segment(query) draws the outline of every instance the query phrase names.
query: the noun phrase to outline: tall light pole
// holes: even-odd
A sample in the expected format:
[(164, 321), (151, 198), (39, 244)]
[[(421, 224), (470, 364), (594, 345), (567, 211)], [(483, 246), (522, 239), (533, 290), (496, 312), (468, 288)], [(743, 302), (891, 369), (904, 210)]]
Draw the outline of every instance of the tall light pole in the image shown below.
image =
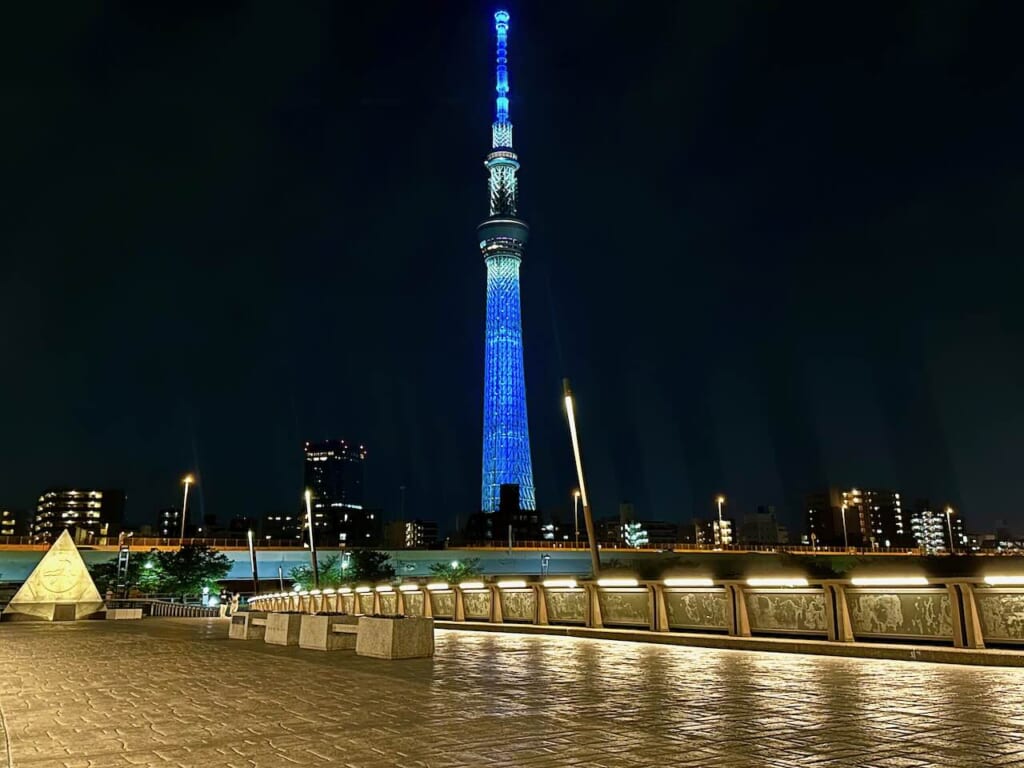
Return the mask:
[(579, 544), (579, 521), (578, 516), (580, 497), (581, 495), (578, 489), (573, 492), (574, 502), (574, 520), (575, 542), (575, 547), (578, 548)]
[(849, 550), (848, 541), (848, 534), (847, 529), (846, 514), (847, 506), (844, 502), (841, 507), (842, 523), (843, 532), (844, 540), (844, 549)]
[(953, 532), (951, 524), (951, 517), (953, 513), (953, 510), (951, 506), (947, 506), (945, 510), (949, 540), (949, 551), (952, 555), (954, 551), (954, 545)]
[(187, 504), (190, 486), (194, 483), (194, 477), (190, 474), (183, 477), (184, 489), (184, 495), (181, 519), (181, 528), (179, 542), (179, 548), (182, 548), (184, 540), (187, 515)]
[(586, 491), (577, 430), (576, 425), (574, 399), (568, 379), (563, 379), (563, 389), (565, 406), (570, 428), (570, 435), (573, 449), (579, 484), (579, 493), (582, 500), (585, 524), (591, 557), (593, 576), (596, 580), (600, 573), (600, 560), (591, 509)]
[(319, 589), (319, 579), (317, 557), (315, 542), (314, 525), (311, 508), (311, 490), (306, 489), (304, 495), (305, 502), (307, 513), (307, 520), (309, 532), (310, 557), (314, 588)]
[(724, 523), (722, 511), (722, 507), (725, 502), (725, 496), (719, 495), (716, 499), (718, 515), (718, 539), (719, 546), (724, 546), (725, 542), (724, 527)]
[(253, 530), (250, 528), (247, 533), (248, 546), (249, 550), (251, 566), (253, 589), (254, 596), (259, 594), (259, 580)]

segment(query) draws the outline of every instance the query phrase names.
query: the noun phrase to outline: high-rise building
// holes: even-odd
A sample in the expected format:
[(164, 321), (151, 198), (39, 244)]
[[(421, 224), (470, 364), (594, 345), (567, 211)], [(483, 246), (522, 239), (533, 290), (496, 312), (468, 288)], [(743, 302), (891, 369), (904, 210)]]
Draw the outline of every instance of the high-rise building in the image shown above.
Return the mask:
[(104, 537), (115, 536), (119, 533), (124, 517), (125, 491), (111, 489), (97, 490), (60, 488), (46, 490), (38, 497), (36, 514), (32, 524), (31, 537), (36, 542), (52, 542), (65, 529), (69, 529), (77, 544)]
[(18, 522), (19, 516), (13, 510), (5, 509), (0, 511), (0, 536), (12, 536), (19, 535), (20, 529)]
[(807, 501), (806, 523), (809, 542), (819, 546), (843, 546), (878, 549), (911, 547), (915, 544), (899, 492), (886, 490), (853, 488), (847, 491), (829, 490), (809, 495)]
[(289, 540), (297, 541), (302, 539), (305, 533), (304, 522), (306, 516), (304, 510), (301, 514), (296, 512), (270, 513), (264, 517), (261, 535), (264, 540), (284, 541)]
[(487, 297), (485, 347), (483, 458), (481, 510), (486, 513), (497, 512), (501, 506), (501, 486), (515, 485), (519, 487), (519, 503), (522, 510), (535, 510), (536, 506), (526, 406), (519, 276), (520, 266), (529, 231), (527, 224), (518, 216), (517, 170), (521, 167), (513, 149), (512, 128), (509, 111), (509, 85), (507, 61), (507, 42), (510, 14), (500, 9), (494, 16), (497, 39), (496, 74), (496, 110), (491, 132), (493, 148), (484, 161), (489, 173), (489, 217), (478, 226), (478, 240), (487, 268)]
[(744, 515), (739, 526), (739, 543), (764, 545), (785, 544), (788, 540), (788, 533), (785, 528), (779, 524), (774, 506), (758, 506), (756, 513)]
[(941, 509), (933, 508), (927, 500), (918, 500), (909, 516), (911, 534), (917, 547), (925, 554), (956, 552), (965, 552), (969, 550), (969, 543), (962, 517), (956, 514), (952, 508), (947, 506)]
[(431, 521), (415, 520), (404, 524), (405, 528), (405, 548), (410, 549), (427, 549), (436, 545), (438, 541), (438, 523)]
[(157, 537), (166, 538), (177, 537), (181, 535), (181, 512), (180, 508), (174, 507), (168, 507), (159, 510), (157, 517), (157, 524), (155, 529)]
[[(373, 546), (379, 544), (382, 531), (381, 510), (365, 508), (363, 489), (364, 464), (368, 453), (363, 445), (348, 444), (345, 440), (328, 440), (319, 442), (306, 442), (304, 447), (305, 465), (305, 487), (311, 493), (311, 510), (318, 543), (331, 546)], [(305, 509), (301, 509), (302, 523), (306, 524)]]

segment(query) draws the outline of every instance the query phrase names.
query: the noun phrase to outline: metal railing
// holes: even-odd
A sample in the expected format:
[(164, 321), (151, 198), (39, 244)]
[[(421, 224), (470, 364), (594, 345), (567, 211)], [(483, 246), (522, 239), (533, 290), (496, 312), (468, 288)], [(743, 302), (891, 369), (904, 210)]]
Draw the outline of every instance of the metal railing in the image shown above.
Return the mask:
[(216, 617), (220, 615), (220, 608), (156, 599), (148, 599), (130, 598), (128, 599), (111, 599), (106, 601), (107, 608), (141, 608), (144, 615), (162, 617), (204, 618)]

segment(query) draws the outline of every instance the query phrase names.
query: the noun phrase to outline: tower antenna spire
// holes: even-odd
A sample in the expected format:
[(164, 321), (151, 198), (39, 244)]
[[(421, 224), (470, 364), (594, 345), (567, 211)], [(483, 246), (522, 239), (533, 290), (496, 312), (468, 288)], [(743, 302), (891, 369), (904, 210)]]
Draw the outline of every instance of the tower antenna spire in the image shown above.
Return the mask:
[(505, 10), (497, 10), (494, 15), (494, 19), (496, 35), (496, 91), (495, 118), (492, 130), (492, 146), (495, 149), (501, 148), (512, 149), (512, 127), (509, 117), (509, 91), (507, 45), (510, 14)]

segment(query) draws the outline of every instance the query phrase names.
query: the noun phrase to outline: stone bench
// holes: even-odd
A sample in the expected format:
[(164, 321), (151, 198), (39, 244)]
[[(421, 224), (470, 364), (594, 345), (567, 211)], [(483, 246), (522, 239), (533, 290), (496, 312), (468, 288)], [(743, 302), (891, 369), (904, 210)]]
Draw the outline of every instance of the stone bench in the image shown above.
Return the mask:
[(432, 618), (417, 617), (381, 618), (363, 616), (358, 619), (358, 630), (355, 647), (357, 655), (386, 659), (430, 658), (434, 653), (434, 623)]
[(229, 630), (229, 639), (254, 640), (261, 640), (265, 638), (267, 619), (267, 614), (262, 612), (240, 612), (232, 615)]
[(106, 610), (106, 620), (138, 620), (142, 619), (142, 608), (117, 608)]
[(338, 650), (351, 650), (355, 649), (359, 629), (357, 617), (348, 615), (319, 615), (302, 615), (298, 644), (302, 648), (306, 649), (327, 651)]
[(303, 617), (308, 614), (292, 613), (275, 613), (267, 613), (265, 626), (264, 643), (288, 646), (299, 644), (300, 628)]

